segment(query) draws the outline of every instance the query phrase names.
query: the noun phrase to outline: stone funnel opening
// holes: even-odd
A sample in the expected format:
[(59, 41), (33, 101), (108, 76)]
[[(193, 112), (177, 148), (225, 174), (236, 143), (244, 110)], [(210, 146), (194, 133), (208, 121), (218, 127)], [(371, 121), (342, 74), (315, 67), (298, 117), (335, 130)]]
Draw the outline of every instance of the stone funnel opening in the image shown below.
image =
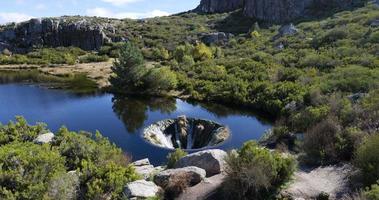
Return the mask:
[(213, 121), (200, 119), (190, 118), (185, 117), (187, 116), (180, 116), (176, 119), (169, 119), (160, 121), (153, 124), (145, 128), (143, 135), (144, 139), (148, 142), (154, 145), (165, 148), (174, 149), (178, 148), (190, 150), (193, 149), (200, 149), (215, 146), (222, 143), (227, 140), (230, 136), (230, 130), (226, 127)]

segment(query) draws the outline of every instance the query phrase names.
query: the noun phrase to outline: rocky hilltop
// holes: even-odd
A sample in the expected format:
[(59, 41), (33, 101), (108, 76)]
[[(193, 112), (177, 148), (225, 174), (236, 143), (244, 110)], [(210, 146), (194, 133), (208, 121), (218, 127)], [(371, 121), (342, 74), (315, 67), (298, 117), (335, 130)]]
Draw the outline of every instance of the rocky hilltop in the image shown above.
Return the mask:
[(0, 51), (6, 48), (14, 52), (24, 52), (33, 47), (47, 46), (47, 47), (70, 46), (74, 46), (79, 47), (85, 50), (98, 50), (103, 44), (108, 42), (124, 40), (124, 38), (114, 36), (116, 31), (114, 25), (118, 20), (111, 19), (107, 20), (98, 18), (80, 17), (61, 17), (55, 18), (32, 19), (26, 22), (9, 24), (0, 28)]
[(200, 4), (195, 10), (196, 12), (205, 13), (220, 13), (233, 11), (242, 8), (244, 5), (244, 1), (246, 0), (202, 0)]
[(219, 13), (233, 11), (238, 9), (242, 9), (245, 16), (266, 22), (273, 23), (284, 23), (303, 18), (313, 17), (325, 14), (331, 11), (340, 10), (362, 5), (364, 1), (362, 0), (202, 0), (199, 6), (193, 11), (204, 13)]

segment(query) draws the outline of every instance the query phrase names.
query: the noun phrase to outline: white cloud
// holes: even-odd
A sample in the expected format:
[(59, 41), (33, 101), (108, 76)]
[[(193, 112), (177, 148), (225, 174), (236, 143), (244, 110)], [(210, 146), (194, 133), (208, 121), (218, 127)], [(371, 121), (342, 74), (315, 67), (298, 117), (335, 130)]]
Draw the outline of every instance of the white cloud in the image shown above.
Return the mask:
[(117, 6), (122, 5), (128, 4), (130, 3), (134, 3), (139, 1), (143, 1), (141, 0), (102, 0), (103, 2), (110, 3)]
[(2, 24), (10, 22), (20, 22), (28, 20), (32, 18), (34, 18), (33, 17), (26, 14), (14, 12), (0, 12), (0, 24)]
[(154, 17), (165, 16), (170, 15), (170, 13), (163, 11), (159, 10), (155, 10), (146, 12), (125, 12), (115, 13), (107, 9), (97, 7), (99, 8), (88, 9), (86, 12), (87, 15), (92, 16), (104, 17), (115, 18), (121, 18), (119, 19), (126, 18), (136, 19), (145, 18), (149, 18)]

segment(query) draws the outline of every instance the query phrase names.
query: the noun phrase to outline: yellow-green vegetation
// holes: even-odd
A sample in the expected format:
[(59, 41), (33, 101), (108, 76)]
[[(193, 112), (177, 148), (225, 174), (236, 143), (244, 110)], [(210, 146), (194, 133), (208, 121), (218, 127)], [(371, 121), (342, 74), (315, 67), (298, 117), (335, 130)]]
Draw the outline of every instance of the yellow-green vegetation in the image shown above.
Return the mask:
[(275, 196), (278, 188), (288, 181), (289, 181), (293, 173), (294, 173), (296, 164), (294, 159), (290, 157), (284, 157), (278, 153), (271, 153), (269, 150), (259, 147), (257, 143), (251, 141), (245, 143), (239, 150), (230, 152), (226, 160), (229, 166), (226, 171), (227, 176), (223, 184), (223, 191), (226, 198), (224, 199), (273, 199)]
[(40, 65), (61, 64), (67, 64), (72, 65), (78, 62), (82, 63), (107, 61), (109, 58), (105, 55), (97, 55), (96, 53), (86, 52), (79, 48), (73, 47), (59, 47), (57, 48), (46, 48), (36, 49), (26, 54), (16, 54), (12, 55), (11, 53), (6, 53), (0, 54), (0, 64), (4, 65), (5, 64), (31, 64)]
[(38, 145), (33, 143), (34, 140), (39, 134), (48, 132), (45, 125), (39, 124), (32, 126), (27, 124), (24, 118), (18, 117), (16, 122), (10, 122), (9, 124), (0, 126), (0, 199), (92, 199), (123, 199), (123, 189), (126, 184), (139, 178), (134, 169), (129, 163), (129, 160), (121, 150), (98, 133), (93, 136), (89, 133), (81, 133), (71, 132), (64, 128), (60, 129), (51, 144)]

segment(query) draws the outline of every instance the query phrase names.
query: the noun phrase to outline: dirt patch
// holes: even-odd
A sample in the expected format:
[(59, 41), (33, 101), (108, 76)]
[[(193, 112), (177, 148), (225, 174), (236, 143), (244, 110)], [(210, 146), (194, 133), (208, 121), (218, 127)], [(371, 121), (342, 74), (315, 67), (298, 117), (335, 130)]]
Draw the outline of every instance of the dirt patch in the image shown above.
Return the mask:
[(291, 197), (294, 199), (313, 199), (323, 192), (329, 194), (331, 199), (338, 199), (349, 190), (348, 185), (348, 181), (352, 168), (350, 165), (345, 164), (340, 166), (334, 166), (320, 167), (313, 169), (304, 168), (295, 173), (294, 179), (292, 183), (282, 192), (282, 196)]
[(108, 79), (112, 73), (111, 67), (113, 63), (113, 60), (107, 62), (91, 63), (87, 63), (71, 65), (48, 66), (32, 65), (0, 65), (0, 70), (19, 70), (36, 69), (43, 73), (56, 76), (64, 76), (68, 74), (77, 74), (82, 73), (87, 74), (87, 77), (96, 82), (99, 88), (104, 88), (109, 86), (110, 84)]

